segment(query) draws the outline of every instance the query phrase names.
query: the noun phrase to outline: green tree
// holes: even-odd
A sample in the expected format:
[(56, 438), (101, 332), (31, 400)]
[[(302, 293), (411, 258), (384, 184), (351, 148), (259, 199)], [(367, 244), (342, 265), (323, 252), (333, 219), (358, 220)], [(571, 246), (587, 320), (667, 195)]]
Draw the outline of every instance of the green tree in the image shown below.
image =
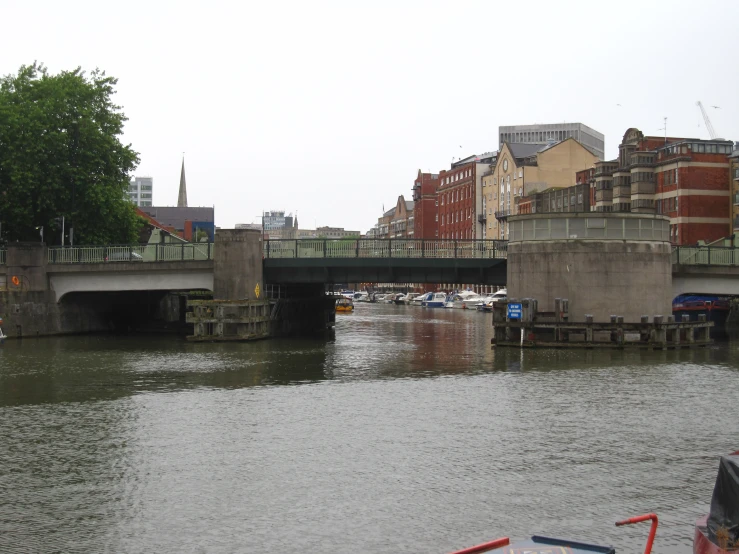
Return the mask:
[(120, 140), (126, 116), (111, 100), (117, 80), (96, 69), (87, 75), (80, 68), (51, 75), (43, 65), (35, 63), (29, 66), (22, 66), (16, 75), (9, 75), (0, 79), (0, 219), (3, 240), (39, 240), (38, 226), (43, 226), (45, 242), (52, 244), (60, 243), (60, 218), (64, 215), (66, 228), (74, 227), (74, 244), (102, 244), (135, 242), (141, 225), (134, 206), (126, 197), (130, 175), (139, 163), (138, 154), (128, 145), (123, 145)]

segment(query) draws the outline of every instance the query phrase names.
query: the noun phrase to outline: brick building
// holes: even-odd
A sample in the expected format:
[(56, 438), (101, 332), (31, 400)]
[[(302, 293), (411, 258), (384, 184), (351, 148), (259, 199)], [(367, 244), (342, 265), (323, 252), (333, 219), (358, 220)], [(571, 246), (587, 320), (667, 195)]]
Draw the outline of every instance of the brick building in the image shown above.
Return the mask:
[(594, 175), (596, 190), (595, 211), (613, 211), (662, 214), (670, 217), (671, 241), (676, 244), (693, 244), (699, 241), (712, 242), (729, 235), (731, 227), (730, 178), (730, 158), (732, 142), (719, 139), (706, 140), (670, 137), (645, 136), (637, 129), (631, 128), (626, 131), (619, 147), (619, 157), (614, 160), (597, 162)]
[(479, 155), (474, 155), (454, 163), (449, 170), (443, 170), (439, 172), (438, 201), (438, 237), (444, 239), (467, 240), (483, 238), (484, 219), (478, 217), (482, 212), (483, 201), (482, 184), (482, 177), (487, 172), (497, 156), (497, 152), (490, 152)]
[(732, 186), (731, 191), (731, 206), (732, 232), (734, 235), (739, 235), (739, 141), (735, 145), (735, 149), (730, 157), (730, 161), (731, 165), (730, 172)]
[(437, 191), (439, 184), (439, 174), (423, 173), (419, 170), (413, 186), (414, 216), (414, 220), (413, 237), (419, 239), (431, 239), (438, 238), (438, 202)]
[(405, 200), (403, 195), (399, 195), (395, 207), (383, 213), (382, 217), (378, 218), (378, 222), (374, 229), (377, 230), (373, 233), (367, 233), (368, 238), (389, 239), (399, 238), (397, 239), (414, 238), (415, 229), (414, 212), (414, 202)]

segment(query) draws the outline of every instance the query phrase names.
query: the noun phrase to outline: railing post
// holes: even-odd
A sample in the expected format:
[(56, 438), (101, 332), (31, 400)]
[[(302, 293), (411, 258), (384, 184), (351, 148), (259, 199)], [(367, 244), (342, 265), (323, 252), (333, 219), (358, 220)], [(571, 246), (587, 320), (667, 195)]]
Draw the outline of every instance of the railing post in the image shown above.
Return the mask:
[(711, 250), (710, 246), (707, 246), (708, 260), (708, 265), (711, 265)]
[(358, 258), (359, 258), (359, 244), (361, 239), (356, 239), (355, 244), (355, 257)]
[(270, 254), (271, 244), (269, 240), (267, 240), (267, 256), (265, 256), (269, 259), (270, 258)]
[(387, 239), (388, 241), (388, 257), (392, 257), (392, 239)]
[(326, 258), (327, 256), (326, 252), (327, 246), (327, 239), (323, 239), (323, 257)]
[(425, 258), (425, 239), (421, 239), (421, 246), (422, 258)]
[(457, 240), (454, 240), (454, 257), (456, 260), (457, 256)]

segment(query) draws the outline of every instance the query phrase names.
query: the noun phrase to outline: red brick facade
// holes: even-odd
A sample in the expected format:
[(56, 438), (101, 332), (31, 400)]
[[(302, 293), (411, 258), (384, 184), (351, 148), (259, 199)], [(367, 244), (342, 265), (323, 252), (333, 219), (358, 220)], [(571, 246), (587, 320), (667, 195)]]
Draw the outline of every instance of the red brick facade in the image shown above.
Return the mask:
[(694, 244), (699, 241), (712, 242), (731, 235), (731, 211), (729, 157), (733, 143), (722, 140), (704, 140), (669, 137), (645, 137), (638, 129), (630, 128), (625, 134), (619, 149), (619, 158), (610, 162), (598, 162), (595, 171), (598, 202), (596, 211), (628, 211), (663, 214), (670, 218), (671, 241), (676, 244)]
[(423, 173), (419, 170), (413, 188), (414, 212), (414, 238), (419, 239), (431, 239), (438, 238), (438, 231), (437, 220), (438, 216), (437, 203), (437, 191), (439, 184), (439, 174)]
[(475, 189), (477, 163), (469, 163), (439, 173), (438, 202), (438, 238), (443, 239), (469, 240), (475, 238)]

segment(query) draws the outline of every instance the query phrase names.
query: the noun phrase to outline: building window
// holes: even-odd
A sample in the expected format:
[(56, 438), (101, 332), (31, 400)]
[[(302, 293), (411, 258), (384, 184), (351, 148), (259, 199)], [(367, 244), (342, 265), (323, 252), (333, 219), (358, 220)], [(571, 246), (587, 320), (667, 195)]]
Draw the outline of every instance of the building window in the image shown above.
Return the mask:
[(522, 178), (523, 175), (523, 171), (520, 167), (519, 170), (518, 177), (521, 178)]
[(438, 214), (436, 214), (435, 217), (435, 221), (438, 222)]

